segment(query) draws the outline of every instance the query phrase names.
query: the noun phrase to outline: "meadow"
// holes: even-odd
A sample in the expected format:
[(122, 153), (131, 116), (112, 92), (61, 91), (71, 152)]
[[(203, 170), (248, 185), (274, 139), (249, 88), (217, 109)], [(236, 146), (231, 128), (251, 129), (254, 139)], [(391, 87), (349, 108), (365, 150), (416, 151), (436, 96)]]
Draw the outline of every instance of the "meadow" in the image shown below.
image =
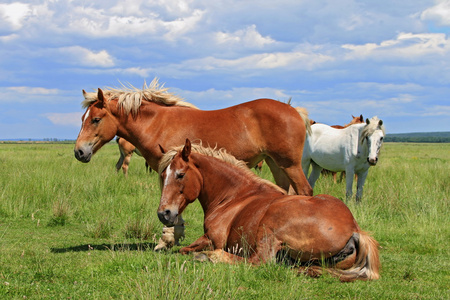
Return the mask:
[[(0, 299), (122, 299), (382, 299), (450, 299), (450, 220), (449, 216), (450, 158), (450, 143), (440, 144), (385, 143), (378, 165), (370, 169), (361, 205), (353, 200), (346, 202), (362, 229), (370, 232), (380, 244), (382, 271), (379, 281), (343, 283), (327, 275), (315, 279), (299, 275), (287, 266), (271, 263), (259, 266), (214, 264), (194, 261), (191, 255), (179, 255), (179, 246), (165, 252), (156, 252), (152, 250), (161, 232), (162, 227), (156, 215), (160, 194), (158, 176), (155, 172), (146, 173), (143, 159), (133, 155), (127, 178), (114, 170), (119, 154), (116, 143), (105, 145), (88, 164), (79, 163), (73, 156), (73, 144), (43, 143), (2, 143), (0, 147)], [(197, 201), (188, 208), (183, 215), (186, 222), (186, 238), (181, 246), (188, 245), (203, 233), (203, 213)], [(345, 200), (345, 182), (334, 184), (330, 175), (318, 179), (314, 194), (325, 193)], [(265, 164), (260, 176), (273, 180)]]

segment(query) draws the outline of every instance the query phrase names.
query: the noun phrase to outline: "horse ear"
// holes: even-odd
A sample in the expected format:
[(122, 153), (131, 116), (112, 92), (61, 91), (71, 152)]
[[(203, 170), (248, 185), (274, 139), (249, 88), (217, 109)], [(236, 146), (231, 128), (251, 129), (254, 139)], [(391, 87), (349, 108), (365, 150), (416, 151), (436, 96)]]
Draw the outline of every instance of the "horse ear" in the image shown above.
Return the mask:
[(164, 148), (159, 144), (158, 145), (162, 154), (165, 154), (166, 152)]
[(381, 120), (379, 120), (378, 126), (382, 126), (383, 125), (383, 121)]
[(87, 99), (87, 95), (88, 96), (86, 91), (83, 89), (82, 92), (84, 98)]
[(367, 118), (366, 120), (366, 124), (369, 125), (370, 124), (370, 120)]
[(181, 154), (182, 155), (182, 159), (187, 162), (189, 161), (189, 156), (191, 152), (191, 143), (189, 139), (186, 139), (186, 142)]
[(360, 116), (360, 121), (361, 123), (365, 121), (364, 120), (362, 113)]
[(99, 102), (104, 106), (105, 106), (105, 102), (104, 99), (105, 101), (104, 95), (102, 89), (98, 88), (98, 90), (97, 97)]

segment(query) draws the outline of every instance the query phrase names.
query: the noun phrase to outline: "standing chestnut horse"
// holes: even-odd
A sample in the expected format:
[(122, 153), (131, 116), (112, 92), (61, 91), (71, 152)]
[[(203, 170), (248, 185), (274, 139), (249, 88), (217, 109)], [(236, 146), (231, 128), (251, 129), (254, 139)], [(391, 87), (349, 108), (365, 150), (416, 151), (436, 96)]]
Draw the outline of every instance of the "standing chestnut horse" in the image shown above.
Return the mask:
[(116, 135), (125, 139), (135, 145), (152, 169), (156, 171), (162, 154), (159, 145), (166, 149), (184, 144), (185, 137), (195, 141), (201, 141), (206, 145), (227, 149), (229, 153), (246, 162), (248, 167), (253, 167), (264, 158), (269, 167), (277, 184), (285, 190), (291, 185), (298, 195), (312, 195), (312, 190), (301, 168), (301, 159), (309, 120), (301, 115), (290, 105), (270, 99), (259, 99), (223, 109), (210, 111), (200, 110), (170, 93), (154, 79), (148, 88), (145, 84), (142, 90), (131, 88), (122, 90), (114, 89), (103, 90), (99, 89), (97, 93), (83, 93), (85, 98), (82, 105), (87, 109), (82, 118), (82, 126), (74, 150), (75, 156), (79, 161), (87, 163), (98, 150)]
[(284, 255), (288, 261), (298, 264), (306, 263), (310, 265), (306, 270), (307, 274), (317, 276), (324, 270), (344, 281), (365, 280), (374, 280), (379, 278), (379, 263), (378, 243), (371, 237), (360, 229), (347, 206), (340, 200), (329, 195), (305, 196), (296, 195), (292, 196), (286, 195), (285, 191), (249, 171), (243, 162), (237, 160), (226, 152), (191, 144), (187, 138), (185, 145), (177, 148), (166, 153), (161, 161), (159, 172), (162, 190), (158, 214), (160, 221), (168, 226), (176, 224), (179, 216), (190, 203), (199, 199), (204, 212), (204, 235), (188, 246), (180, 250), (182, 254), (207, 250), (203, 254), (213, 262), (217, 261), (231, 263), (243, 261), (245, 256), (250, 263), (257, 264), (276, 260), (278, 255)]
[(112, 89), (103, 91), (99, 88), (97, 93), (83, 93), (85, 98), (82, 106), (88, 108), (82, 118), (82, 126), (74, 150), (76, 158), (82, 162), (89, 162), (93, 154), (117, 134), (136, 146), (153, 170), (158, 170), (158, 162), (162, 155), (158, 145), (167, 148), (183, 144), (186, 137), (192, 140), (200, 140), (205, 144), (227, 149), (229, 153), (246, 162), (249, 167), (253, 167), (263, 159), (267, 162), (277, 184), (288, 191), (290, 183), (298, 194), (311, 195), (312, 190), (301, 168), (301, 161), (307, 126), (310, 120), (304, 120), (294, 108), (284, 103), (268, 99), (255, 100), (220, 110), (208, 111), (199, 110), (172, 94), (166, 92), (166, 88), (162, 88), (155, 79), (150, 86), (140, 90), (132, 88), (122, 90)]

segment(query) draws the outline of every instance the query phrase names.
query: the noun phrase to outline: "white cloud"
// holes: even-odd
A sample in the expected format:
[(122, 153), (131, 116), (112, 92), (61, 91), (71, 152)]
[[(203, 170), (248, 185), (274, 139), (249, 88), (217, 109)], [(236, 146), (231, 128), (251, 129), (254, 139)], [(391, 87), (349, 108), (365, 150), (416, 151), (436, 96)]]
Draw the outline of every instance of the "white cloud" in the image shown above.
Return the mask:
[(36, 95), (54, 95), (59, 93), (59, 89), (50, 89), (39, 87), (31, 87), (21, 86), (19, 87), (8, 87), (7, 89), (21, 94)]
[(242, 46), (249, 48), (260, 48), (266, 45), (275, 43), (275, 40), (269, 37), (263, 37), (256, 29), (256, 25), (252, 24), (254, 25), (249, 26), (244, 29), (241, 29), (234, 32), (233, 33), (221, 32), (216, 33), (215, 36), (216, 41), (219, 45), (224, 44), (228, 46), (236, 44)]
[(83, 113), (78, 112), (75, 112), (71, 113), (50, 113), (44, 114), (44, 118), (45, 117), (49, 120), (55, 125), (72, 126), (77, 126), (77, 127), (81, 126), (81, 118)]
[(110, 67), (114, 66), (114, 60), (112, 56), (105, 50), (101, 50), (97, 52), (92, 51), (88, 49), (78, 46), (73, 46), (69, 47), (64, 47), (59, 49), (59, 52), (66, 56), (71, 60), (72, 64), (81, 64), (85, 66), (102, 67)]
[(12, 30), (17, 30), (22, 28), (24, 20), (31, 14), (32, 10), (30, 9), (30, 5), (18, 2), (7, 4), (0, 4), (0, 25), (7, 26)]
[(428, 21), (432, 21), (436, 22), (437, 25), (442, 26), (450, 26), (450, 1), (446, 0), (441, 0), (434, 6), (429, 8), (422, 12), (421, 17), (422, 20)]
[(279, 52), (255, 54), (234, 59), (223, 59), (212, 57), (208, 57), (200, 59), (189, 60), (183, 63), (183, 68), (195, 70), (209, 71), (218, 69), (227, 70), (237, 70), (241, 71), (250, 70), (260, 70), (281, 68), (303, 70), (312, 70), (329, 61), (334, 59), (330, 56), (318, 53), (306, 53), (298, 51), (291, 52)]
[(424, 33), (420, 34), (406, 33), (400, 33), (396, 39), (388, 40), (382, 42), (378, 44), (374, 43), (369, 43), (362, 45), (356, 45), (346, 44), (342, 46), (343, 48), (352, 51), (345, 57), (350, 60), (357, 58), (364, 59), (368, 58), (383, 59), (391, 57), (407, 60), (415, 59), (418, 57), (428, 55), (439, 55), (450, 54), (450, 39), (447, 38), (445, 34), (439, 33)]

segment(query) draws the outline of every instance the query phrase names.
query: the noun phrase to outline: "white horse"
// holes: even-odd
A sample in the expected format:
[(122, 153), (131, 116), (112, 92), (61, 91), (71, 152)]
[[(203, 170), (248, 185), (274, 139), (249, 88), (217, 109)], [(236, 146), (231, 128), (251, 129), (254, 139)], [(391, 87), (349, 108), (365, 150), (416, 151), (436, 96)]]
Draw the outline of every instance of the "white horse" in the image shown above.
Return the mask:
[(352, 125), (343, 129), (336, 129), (324, 124), (314, 124), (311, 128), (313, 133), (306, 138), (302, 159), (302, 167), (307, 178), (310, 165), (312, 165), (312, 170), (308, 180), (312, 188), (319, 177), (323, 168), (336, 172), (346, 171), (346, 195), (347, 199), (352, 197), (352, 189), (354, 174), (358, 175), (357, 184), (356, 201), (360, 201), (362, 197), (364, 183), (368, 174), (369, 167), (377, 165), (378, 159), (378, 154), (382, 145), (385, 132), (383, 121), (374, 116), (372, 119), (366, 119), (366, 123)]

